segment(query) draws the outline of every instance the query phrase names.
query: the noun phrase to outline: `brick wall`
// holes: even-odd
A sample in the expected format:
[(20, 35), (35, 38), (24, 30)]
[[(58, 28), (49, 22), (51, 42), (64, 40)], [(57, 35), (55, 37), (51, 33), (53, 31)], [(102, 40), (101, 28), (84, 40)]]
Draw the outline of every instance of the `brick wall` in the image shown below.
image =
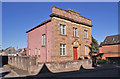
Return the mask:
[(118, 53), (117, 53), (105, 54), (107, 53), (103, 54), (102, 59), (106, 59), (106, 57), (120, 57), (120, 54)]
[(107, 58), (105, 57), (120, 57), (120, 48), (119, 50), (120, 45), (106, 45), (101, 47), (100, 46), (99, 51), (100, 53), (104, 53), (102, 58), (105, 59)]

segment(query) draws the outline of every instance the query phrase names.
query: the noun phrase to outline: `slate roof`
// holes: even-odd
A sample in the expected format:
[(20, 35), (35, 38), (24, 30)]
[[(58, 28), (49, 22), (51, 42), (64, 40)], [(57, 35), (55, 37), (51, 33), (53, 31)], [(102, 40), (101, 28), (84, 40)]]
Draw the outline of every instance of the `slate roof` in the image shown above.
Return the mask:
[(120, 34), (117, 35), (107, 36), (103, 42), (101, 42), (100, 47), (106, 45), (111, 45), (120, 44)]

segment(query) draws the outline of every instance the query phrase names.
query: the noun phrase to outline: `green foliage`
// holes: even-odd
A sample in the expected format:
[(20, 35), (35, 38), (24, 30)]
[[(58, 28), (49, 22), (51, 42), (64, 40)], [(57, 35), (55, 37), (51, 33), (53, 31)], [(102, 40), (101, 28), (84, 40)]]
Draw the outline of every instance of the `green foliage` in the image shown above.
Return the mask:
[(106, 60), (102, 59), (97, 59), (97, 64), (105, 64), (106, 62)]
[(92, 50), (93, 52), (98, 51), (99, 51), (99, 45), (96, 39), (93, 38), (93, 35), (92, 37), (92, 42), (91, 47), (92, 45)]

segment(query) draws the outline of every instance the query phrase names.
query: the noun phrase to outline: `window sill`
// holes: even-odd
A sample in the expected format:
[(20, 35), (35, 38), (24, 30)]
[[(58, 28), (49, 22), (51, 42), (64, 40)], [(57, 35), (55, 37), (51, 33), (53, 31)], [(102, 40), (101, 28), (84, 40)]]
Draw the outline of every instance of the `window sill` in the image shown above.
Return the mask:
[(83, 39), (87, 39), (89, 38), (85, 38)]
[(63, 55), (65, 56), (51, 56), (54, 57), (71, 57), (73, 56), (69, 56)]
[(58, 34), (62, 36), (68, 36), (65, 34), (66, 35), (61, 34)]
[(73, 56), (62, 55), (64, 56), (59, 56), (62, 57), (71, 57)]
[(62, 57), (66, 57), (66, 55), (59, 55)]
[(73, 38), (80, 38), (78, 36), (76, 37), (73, 36)]
[(42, 45), (42, 47), (45, 47), (45, 45)]

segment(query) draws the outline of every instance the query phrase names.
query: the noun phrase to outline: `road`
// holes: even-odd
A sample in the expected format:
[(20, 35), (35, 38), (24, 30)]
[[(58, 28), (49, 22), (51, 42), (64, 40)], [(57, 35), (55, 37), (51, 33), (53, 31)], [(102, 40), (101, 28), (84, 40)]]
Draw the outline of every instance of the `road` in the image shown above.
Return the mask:
[(79, 73), (66, 75), (60, 76), (63, 77), (118, 77), (119, 73), (118, 75), (118, 69), (116, 68), (117, 69), (112, 69), (104, 70), (96, 71), (92, 71), (84, 73)]

